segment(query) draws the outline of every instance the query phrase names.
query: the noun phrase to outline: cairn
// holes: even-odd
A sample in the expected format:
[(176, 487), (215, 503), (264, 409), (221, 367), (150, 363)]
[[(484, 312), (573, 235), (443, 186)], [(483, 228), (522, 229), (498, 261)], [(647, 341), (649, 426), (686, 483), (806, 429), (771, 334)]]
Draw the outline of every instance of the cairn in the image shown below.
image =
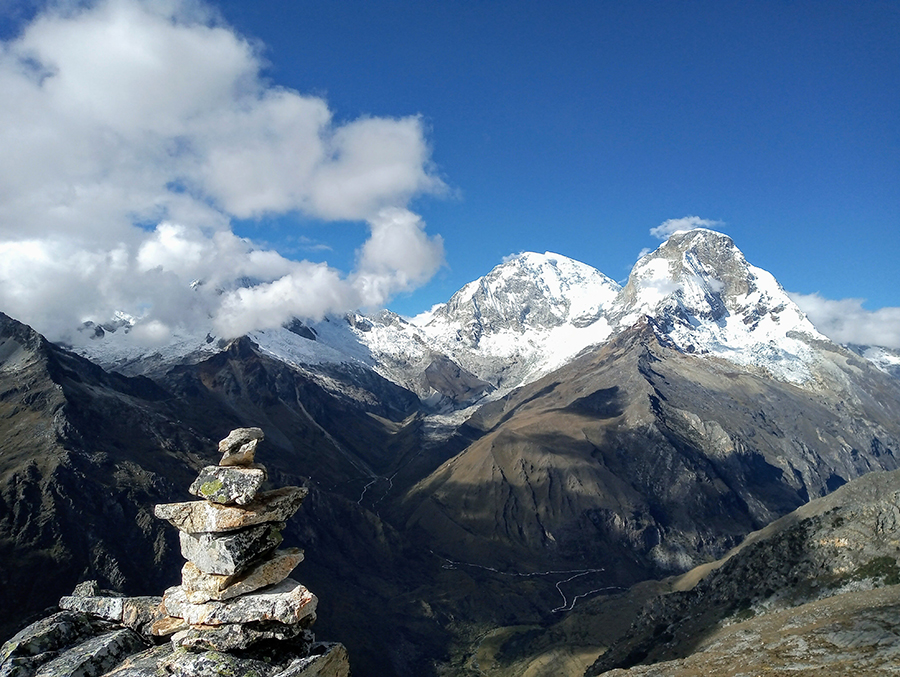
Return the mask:
[(170, 636), (175, 646), (226, 651), (245, 649), (262, 640), (296, 640), (302, 637), (312, 643), (308, 628), (314, 622), (317, 597), (288, 575), (304, 557), (298, 548), (279, 549), (286, 520), (297, 511), (308, 490), (300, 487), (289, 487), (263, 492), (258, 491), (267, 477), (265, 467), (255, 463), (256, 446), (264, 438), (260, 428), (235, 429), (219, 443), (220, 461), (218, 465), (204, 467), (188, 491), (203, 500), (156, 505), (155, 514), (178, 528), (182, 555), (187, 561), (183, 568), (181, 585), (168, 589), (163, 596), (162, 606), (166, 616), (155, 623), (151, 632), (160, 636)]
[(239, 674), (255, 677), (349, 677), (347, 650), (341, 644), (316, 642), (310, 628), (315, 619), (317, 597), (288, 575), (304, 557), (298, 548), (279, 549), (286, 520), (296, 512), (309, 490), (295, 486), (260, 492), (268, 476), (264, 467), (255, 463), (255, 451), (264, 434), (258, 427), (233, 430), (219, 445), (220, 463), (203, 469), (188, 491), (202, 500), (157, 505), (154, 514), (178, 527), (182, 555), (188, 560), (183, 567), (181, 585), (167, 589), (162, 597), (127, 597), (99, 588), (95, 581), (81, 583), (72, 594), (59, 600), (61, 611), (30, 625), (0, 647), (0, 677), (71, 677), (75, 675), (101, 675), (105, 677), (220, 677)]

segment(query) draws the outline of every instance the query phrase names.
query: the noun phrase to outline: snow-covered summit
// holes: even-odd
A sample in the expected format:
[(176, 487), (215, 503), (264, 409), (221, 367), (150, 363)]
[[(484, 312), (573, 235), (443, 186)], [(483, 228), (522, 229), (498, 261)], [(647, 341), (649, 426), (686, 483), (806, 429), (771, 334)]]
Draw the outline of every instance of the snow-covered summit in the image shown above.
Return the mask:
[(526, 252), (509, 258), (486, 275), (466, 285), (446, 303), (413, 320), (428, 345), (443, 353), (468, 370), (500, 388), (517, 386), (534, 379), (563, 364), (585, 347), (605, 340), (611, 331), (606, 316), (620, 290), (619, 285), (592, 267), (559, 254)]
[(686, 352), (709, 353), (746, 366), (755, 366), (768, 370), (774, 377), (793, 382), (802, 382), (810, 378), (809, 367), (818, 358), (809, 341), (828, 341), (812, 324), (786, 293), (771, 274), (750, 264), (729, 236), (706, 229), (697, 229), (674, 234), (656, 250), (638, 261), (617, 301), (613, 321), (618, 329), (623, 329), (644, 316), (652, 317), (672, 341)]
[(425, 325), (457, 328), (459, 338), (477, 346), (483, 334), (504, 330), (523, 330), (555, 327), (567, 323), (586, 326), (598, 320), (620, 291), (619, 285), (592, 267), (559, 254), (526, 252), (511, 257), (484, 276), (466, 285), (446, 303), (432, 310)]

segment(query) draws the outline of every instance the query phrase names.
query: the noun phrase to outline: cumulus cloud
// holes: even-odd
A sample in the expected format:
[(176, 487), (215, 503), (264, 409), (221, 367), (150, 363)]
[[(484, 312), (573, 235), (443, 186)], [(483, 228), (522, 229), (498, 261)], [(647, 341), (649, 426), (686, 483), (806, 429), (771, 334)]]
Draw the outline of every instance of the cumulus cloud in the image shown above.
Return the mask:
[(789, 293), (790, 298), (800, 307), (817, 329), (837, 343), (848, 343), (881, 346), (900, 350), (900, 308), (888, 307), (873, 311), (862, 308), (863, 299), (851, 299), (833, 300), (822, 297), (818, 293), (810, 294)]
[[(443, 262), (443, 243), (440, 236), (428, 236), (419, 217), (406, 209), (393, 208), (383, 210), (370, 220), (371, 236), (359, 251), (356, 272), (345, 278), (324, 264), (271, 259), (258, 261), (259, 266), (248, 266), (243, 272), (250, 276), (278, 271), (276, 279), (248, 287), (236, 288), (225, 294), (220, 305), (213, 313), (215, 327), (224, 335), (239, 335), (253, 329), (277, 326), (288, 317), (295, 316), (318, 319), (337, 308), (351, 309), (376, 307), (395, 294), (410, 290), (430, 279)], [(258, 256), (267, 253), (253, 252)]]
[[(144, 318), (145, 335), (159, 338), (172, 326), (213, 320), (223, 333), (279, 324), (293, 315), (307, 317), (385, 303), (392, 295), (427, 281), (443, 260), (441, 239), (427, 235), (419, 218), (405, 209), (412, 197), (445, 190), (433, 169), (425, 126), (420, 116), (363, 118), (338, 123), (323, 99), (273, 85), (264, 78), (258, 46), (221, 22), (210, 8), (194, 0), (102, 0), (86, 3), (57, 3), (39, 13), (16, 38), (0, 45), (0, 235), (0, 308), (55, 338), (85, 319), (104, 321), (118, 310)], [(368, 222), (372, 237), (358, 252), (358, 270), (344, 274), (321, 264), (294, 261), (232, 234), (231, 220), (294, 213), (317, 219)], [(255, 285), (252, 289), (236, 290), (235, 280)]]
[(695, 216), (687, 216), (682, 218), (672, 219), (668, 219), (658, 226), (650, 230), (651, 235), (663, 241), (675, 233), (701, 228), (712, 228), (723, 225), (723, 222), (719, 221), (705, 219)]

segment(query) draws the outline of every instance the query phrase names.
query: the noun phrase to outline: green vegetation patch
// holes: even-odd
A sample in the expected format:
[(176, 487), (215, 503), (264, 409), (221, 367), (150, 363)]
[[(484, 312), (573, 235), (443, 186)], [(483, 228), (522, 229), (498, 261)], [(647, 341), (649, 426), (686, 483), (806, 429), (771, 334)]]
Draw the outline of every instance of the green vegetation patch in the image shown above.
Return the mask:
[(878, 578), (883, 579), (884, 584), (889, 585), (893, 585), (900, 584), (900, 569), (895, 558), (890, 556), (880, 556), (874, 558), (854, 571), (852, 575), (853, 580), (875, 579)]

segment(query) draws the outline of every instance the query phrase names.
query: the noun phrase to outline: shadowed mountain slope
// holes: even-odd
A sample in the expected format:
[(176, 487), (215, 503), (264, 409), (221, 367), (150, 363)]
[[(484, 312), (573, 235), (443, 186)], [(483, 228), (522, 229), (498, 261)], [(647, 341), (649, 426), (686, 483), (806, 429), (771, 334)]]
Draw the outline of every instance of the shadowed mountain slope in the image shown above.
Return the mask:
[[(0, 634), (8, 636), (86, 579), (97, 579), (103, 587), (134, 595), (150, 594), (179, 581), (182, 563), (176, 535), (151, 513), (155, 504), (192, 499), (185, 491), (201, 467), (216, 461), (209, 452), (229, 428), (259, 424), (266, 432), (265, 464), (275, 485), (308, 485), (312, 491), (300, 514), (288, 524), (285, 538), (316, 551), (301, 567), (310, 588), (326, 600), (318, 626), (323, 634), (342, 637), (354, 655), (354, 674), (428, 674), (435, 656), (441, 655), (447, 637), (414, 604), (397, 601), (433, 579), (440, 563), (428, 553), (412, 549), (404, 537), (356, 502), (365, 485), (407, 458), (419, 428), (407, 407), (415, 398), (389, 383), (383, 384), (384, 391), (370, 392), (358, 383), (351, 389), (327, 391), (319, 381), (260, 354), (248, 340), (238, 341), (210, 360), (172, 371), (160, 386), (146, 378), (129, 378), (110, 373), (51, 344), (26, 326), (0, 315), (0, 549), (0, 612), (4, 621)], [(373, 628), (367, 620), (377, 616), (384, 621)]]

